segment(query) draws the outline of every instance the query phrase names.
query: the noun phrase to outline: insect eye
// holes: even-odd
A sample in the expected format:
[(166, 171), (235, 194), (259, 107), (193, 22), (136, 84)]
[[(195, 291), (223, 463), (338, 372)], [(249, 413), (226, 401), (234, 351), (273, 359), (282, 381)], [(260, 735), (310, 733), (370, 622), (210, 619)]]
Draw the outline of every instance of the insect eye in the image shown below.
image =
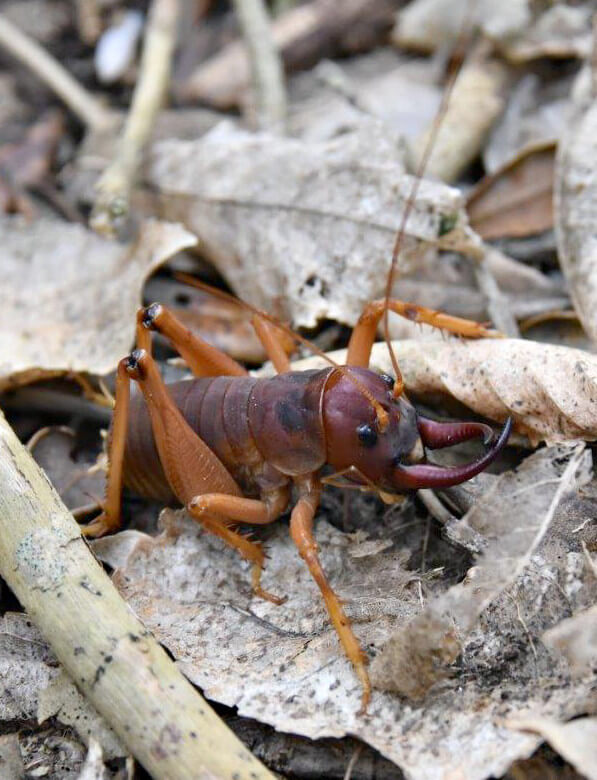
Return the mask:
[(356, 430), (359, 441), (367, 447), (371, 447), (376, 444), (378, 435), (376, 430), (372, 426), (368, 424), (360, 424)]
[(389, 389), (392, 389), (394, 385), (394, 379), (388, 374), (384, 374), (386, 373), (380, 375), (381, 380), (382, 379)]

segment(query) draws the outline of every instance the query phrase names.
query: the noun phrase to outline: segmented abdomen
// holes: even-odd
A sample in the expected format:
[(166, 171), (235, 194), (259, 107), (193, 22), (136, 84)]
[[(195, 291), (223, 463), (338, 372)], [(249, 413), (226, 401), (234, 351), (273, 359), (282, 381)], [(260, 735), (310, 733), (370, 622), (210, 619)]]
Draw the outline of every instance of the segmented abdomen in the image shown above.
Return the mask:
[[(221, 377), (196, 379), (178, 382), (168, 386), (170, 394), (186, 420), (222, 462), (248, 496), (285, 484), (290, 476), (317, 471), (325, 461), (325, 441), (322, 418), (323, 393), (330, 369), (320, 371), (291, 372), (267, 379), (248, 377)], [(167, 503), (175, 501), (160, 463), (147, 408), (139, 392), (132, 397), (124, 463), (124, 480), (126, 485), (139, 494)]]

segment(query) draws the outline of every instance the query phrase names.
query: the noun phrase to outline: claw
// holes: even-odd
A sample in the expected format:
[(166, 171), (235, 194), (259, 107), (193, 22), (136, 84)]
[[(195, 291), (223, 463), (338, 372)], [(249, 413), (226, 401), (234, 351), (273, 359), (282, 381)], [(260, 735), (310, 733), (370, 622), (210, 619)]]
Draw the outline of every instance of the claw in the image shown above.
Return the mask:
[(441, 423), (418, 415), (417, 425), (421, 439), (424, 445), (431, 449), (437, 449), (449, 446), (478, 437), (483, 437), (485, 446), (489, 445), (494, 437), (493, 429), (488, 425), (476, 422), (452, 423)]
[[(397, 465), (394, 470), (394, 482), (399, 489), (414, 489), (447, 487), (459, 484), (475, 476), (485, 469), (496, 457), (505, 445), (511, 432), (512, 420), (508, 418), (497, 440), (491, 449), (483, 456), (477, 460), (463, 466), (448, 468), (429, 464), (405, 465)], [(440, 440), (444, 442), (445, 438), (440, 436)], [(471, 423), (470, 425), (480, 425)]]

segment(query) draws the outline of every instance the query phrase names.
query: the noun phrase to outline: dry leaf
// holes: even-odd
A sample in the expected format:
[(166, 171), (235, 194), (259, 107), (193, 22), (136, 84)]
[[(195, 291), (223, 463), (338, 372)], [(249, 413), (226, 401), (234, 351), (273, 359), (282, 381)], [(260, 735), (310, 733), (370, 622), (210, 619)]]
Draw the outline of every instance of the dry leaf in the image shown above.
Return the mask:
[[(162, 215), (180, 220), (199, 237), (200, 246), (239, 295), (258, 306), (290, 319), (297, 325), (312, 327), (323, 317), (354, 324), (366, 302), (383, 294), (388, 266), (401, 214), (413, 180), (403, 173), (398, 150), (387, 127), (373, 120), (362, 120), (359, 129), (322, 144), (272, 136), (265, 133), (249, 134), (224, 123), (196, 142), (166, 142), (156, 145), (150, 172), (151, 183), (163, 195)], [(422, 181), (410, 219), (402, 256), (404, 266), (421, 245), (455, 250), (480, 256), (480, 241), (468, 227), (459, 191), (444, 185)]]
[[(456, 82), (434, 143), (425, 171), (426, 176), (439, 178), (447, 182), (454, 182), (478, 156), (487, 135), (504, 108), (504, 94), (508, 79), (508, 73), (504, 66), (496, 60), (473, 61), (464, 66)], [(434, 121), (423, 135), (418, 138), (414, 145), (414, 160), (413, 169), (417, 170), (426, 151), (430, 137), (435, 131)]]
[(37, 712), (37, 719), (40, 724), (52, 717), (56, 717), (59, 722), (73, 728), (83, 743), (88, 744), (90, 752), (93, 744), (100, 744), (107, 759), (126, 756), (128, 752), (118, 737), (102, 717), (79, 691), (69, 676), (62, 670), (48, 685), (39, 692), (39, 700)]
[(72, 371), (104, 374), (112, 370), (133, 344), (136, 310), (140, 303), (142, 284), (147, 276), (174, 253), (195, 243), (195, 238), (180, 226), (149, 220), (142, 226), (138, 240), (134, 244), (123, 245), (105, 240), (79, 225), (41, 218), (29, 226), (17, 218), (4, 217), (0, 222), (3, 240), (2, 277), (0, 281), (0, 294), (3, 304), (0, 314), (0, 391), (50, 375)]
[[(534, 445), (544, 440), (549, 444), (574, 439), (597, 440), (597, 356), (581, 350), (516, 339), (485, 340), (462, 342), (453, 340), (417, 342), (412, 341), (392, 342), (408, 391), (413, 397), (431, 402), (441, 399), (455, 399), (481, 415), (500, 422), (512, 415), (516, 431), (527, 434)], [(380, 372), (391, 373), (392, 367), (386, 345), (378, 342), (373, 348), (371, 366)], [(292, 368), (303, 369), (324, 365), (320, 357), (294, 362)], [(346, 351), (329, 353), (336, 362), (345, 363)]]
[(591, 672), (597, 663), (597, 604), (567, 619), (545, 632), (541, 640), (549, 647), (563, 655), (570, 665), (571, 673), (575, 675), (583, 675)]
[(509, 718), (505, 723), (510, 728), (533, 732), (541, 735), (552, 747), (557, 752), (588, 780), (597, 780), (597, 718), (580, 718), (566, 723), (562, 723), (545, 718), (529, 716)]
[[(167, 510), (161, 515), (166, 530), (157, 540), (144, 535), (119, 534), (93, 543), (95, 553), (118, 569), (113, 578), (131, 606), (174, 655), (184, 673), (214, 699), (278, 728), (314, 738), (352, 734), (364, 739), (400, 766), (408, 780), (438, 780), (453, 775), (475, 780), (502, 775), (516, 758), (531, 755), (541, 739), (502, 728), (498, 721), (527, 705), (546, 717), (559, 718), (586, 704), (591, 681), (567, 681), (563, 664), (558, 664), (535, 638), (549, 625), (570, 613), (569, 591), (577, 594), (574, 604), (581, 610), (592, 594), (585, 585), (586, 570), (568, 571), (569, 556), (561, 556), (560, 534), (567, 538), (576, 521), (567, 510), (557, 514), (550, 531), (513, 592), (515, 598), (503, 595), (486, 611), (483, 622), (468, 639), (455, 678), (434, 689), (421, 704), (407, 703), (390, 693), (375, 692), (367, 717), (358, 717), (360, 687), (329, 623), (317, 588), (300, 559), (282, 522), (269, 527), (266, 542), (269, 559), (264, 575), (264, 587), (289, 597), (281, 608), (251, 596), (249, 568), (237, 555), (183, 514)], [(421, 580), (418, 571), (405, 568), (410, 553), (395, 546), (359, 558), (352, 554), (362, 546), (361, 536), (342, 534), (320, 519), (315, 527), (324, 568), (345, 605), (361, 643), (373, 654), (393, 632), (421, 611), (421, 599), (440, 597), (452, 582), (439, 571)], [(556, 450), (562, 458), (552, 464), (557, 484), (534, 488), (535, 497), (543, 506), (556, 505), (555, 493), (571, 486), (576, 467), (587, 462), (579, 447)], [(451, 569), (454, 564), (454, 547), (439, 540), (434, 559)], [(523, 541), (538, 540), (540, 520), (536, 522), (527, 503), (531, 516), (516, 518), (532, 527)], [(426, 531), (422, 523), (413, 539), (416, 550)], [(548, 476), (544, 462), (535, 477)], [(543, 686), (532, 684), (539, 673)]]
[(579, 75), (575, 88), (572, 114), (569, 119), (567, 132), (558, 147), (554, 185), (555, 197), (555, 224), (559, 258), (562, 269), (568, 281), (573, 302), (585, 330), (593, 342), (597, 342), (597, 244), (595, 240), (594, 222), (597, 210), (597, 104), (592, 96), (589, 70), (585, 69)]
[(555, 143), (548, 142), (526, 148), (504, 166), (481, 180), (468, 197), (468, 212), (471, 225), (484, 240), (508, 236), (522, 237), (553, 228), (553, 183), (555, 156)]
[(545, 535), (563, 496), (589, 481), (591, 476), (591, 457), (582, 444), (570, 444), (542, 450), (526, 459), (520, 467), (501, 476), (464, 517), (448, 524), (446, 531), (451, 540), (482, 553), (466, 582), (454, 585), (428, 605), (425, 610), (391, 637), (374, 660), (371, 670), (373, 685), (384, 690), (391, 690), (413, 699), (422, 699), (430, 687), (447, 674), (449, 666), (461, 652), (464, 641), (482, 613), (522, 572)]
[(18, 733), (0, 735), (0, 769), (3, 780), (22, 780), (25, 776), (25, 770), (19, 746)]

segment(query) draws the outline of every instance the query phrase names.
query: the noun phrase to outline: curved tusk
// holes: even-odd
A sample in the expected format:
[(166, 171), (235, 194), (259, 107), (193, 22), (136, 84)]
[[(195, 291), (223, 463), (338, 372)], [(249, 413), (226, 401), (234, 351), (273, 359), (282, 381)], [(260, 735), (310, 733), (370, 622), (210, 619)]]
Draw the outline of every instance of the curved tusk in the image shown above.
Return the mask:
[(456, 422), (442, 423), (418, 415), (417, 424), (421, 439), (424, 445), (431, 449), (437, 449), (449, 446), (478, 437), (482, 437), (486, 446), (494, 439), (493, 429), (488, 425), (476, 422)]
[(420, 464), (408, 466), (399, 465), (394, 468), (394, 484), (399, 489), (413, 489), (450, 487), (461, 483), (475, 476), (485, 469), (496, 457), (506, 444), (512, 428), (512, 419), (508, 418), (494, 446), (479, 459), (471, 463), (458, 467), (444, 467), (428, 464)]

